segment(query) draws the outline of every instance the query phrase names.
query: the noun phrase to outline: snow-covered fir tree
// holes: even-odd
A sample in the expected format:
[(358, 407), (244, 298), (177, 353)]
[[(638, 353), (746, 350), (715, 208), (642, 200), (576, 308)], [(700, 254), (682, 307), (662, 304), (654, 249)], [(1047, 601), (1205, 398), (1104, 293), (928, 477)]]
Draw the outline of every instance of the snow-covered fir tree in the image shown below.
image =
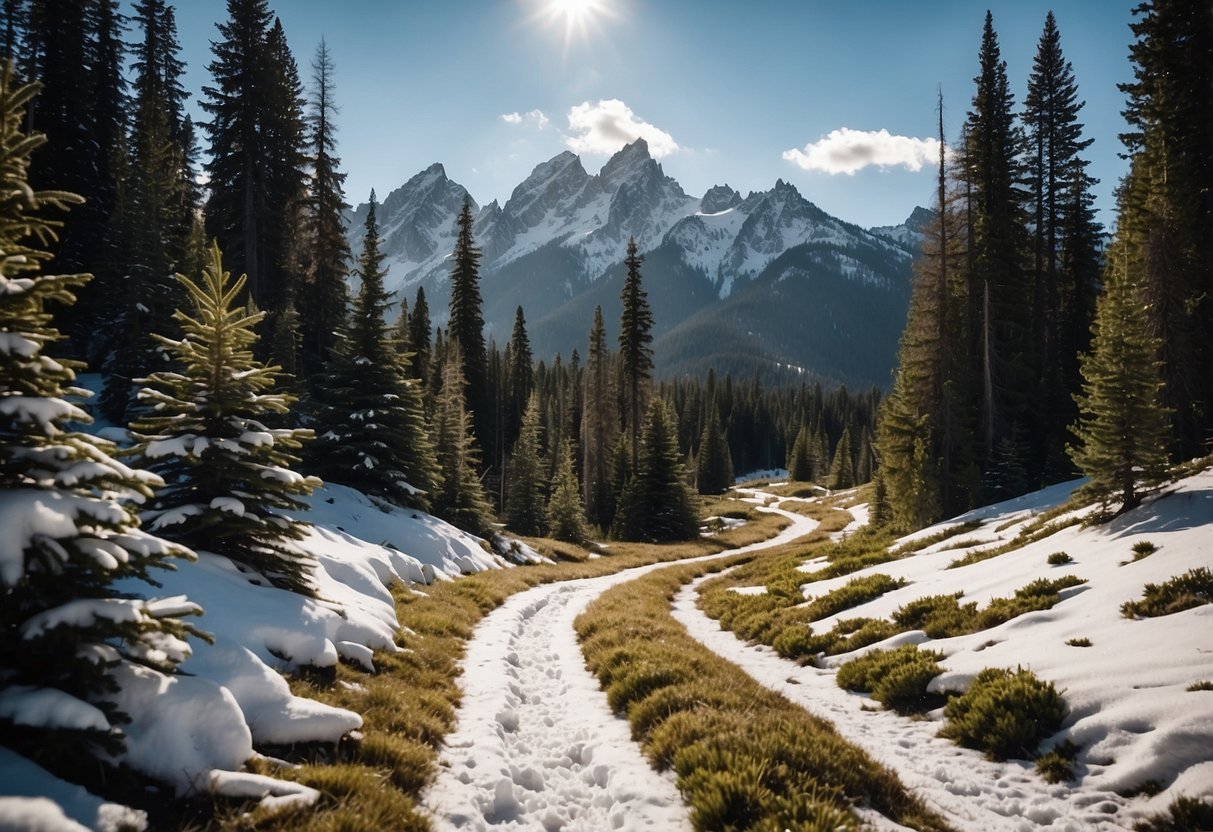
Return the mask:
[(310, 557), (294, 543), (306, 534), (306, 524), (286, 514), (305, 507), (299, 499), (321, 485), (320, 480), (291, 470), (298, 461), (295, 453), (313, 432), (297, 428), (268, 428), (262, 421), (289, 411), (295, 397), (275, 390), (280, 368), (257, 362), (250, 349), (259, 338), (254, 328), (264, 314), (236, 304), (245, 289), (245, 276), (233, 281), (223, 267), (219, 245), (213, 243), (201, 285), (178, 274), (194, 309), (174, 314), (184, 333), (177, 339), (154, 335), (183, 370), (152, 374), (140, 396), (152, 405), (152, 415), (132, 426), (140, 443), (135, 450), (166, 483), (144, 514), (153, 529), (185, 545), (223, 554), (278, 586), (311, 595)]
[(141, 530), (134, 506), (150, 497), (161, 479), (115, 460), (113, 444), (70, 429), (72, 423), (89, 423), (90, 417), (70, 399), (89, 395), (72, 385), (77, 365), (45, 355), (45, 347), (61, 339), (46, 308), (53, 303), (70, 305), (89, 274), (49, 275), (40, 271), (50, 254), (38, 247), (55, 241), (60, 223), (40, 216), (47, 209), (62, 209), (81, 200), (70, 193), (32, 190), (26, 182), (30, 155), (44, 140), (40, 134), (24, 135), (20, 128), (36, 85), (16, 86), (8, 66), (0, 68), (0, 313), (0, 704), (0, 741), (50, 766), (78, 765), (80, 750), (116, 753), (123, 747), (120, 725), (128, 719), (111, 700), (118, 686), (113, 674), (120, 662), (134, 662), (170, 672), (190, 651), (183, 637), (196, 632), (180, 616), (201, 611), (181, 597), (151, 601), (123, 596), (113, 585), (121, 577), (150, 580), (152, 567), (171, 568), (171, 559), (192, 553)]

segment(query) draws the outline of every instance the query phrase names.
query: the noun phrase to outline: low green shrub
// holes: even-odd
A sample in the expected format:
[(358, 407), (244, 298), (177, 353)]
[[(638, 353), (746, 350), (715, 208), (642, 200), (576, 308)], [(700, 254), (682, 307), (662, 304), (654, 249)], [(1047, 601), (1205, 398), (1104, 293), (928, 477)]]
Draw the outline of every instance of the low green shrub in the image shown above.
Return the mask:
[(1077, 637), (1066, 641), (1066, 645), (1077, 647), (1089, 647), (1093, 645), (1090, 639), (1085, 637)]
[(950, 595), (939, 595), (923, 597), (910, 602), (895, 610), (892, 616), (894, 622), (907, 630), (923, 630), (930, 638), (945, 638), (970, 632), (977, 617), (977, 607), (975, 603), (959, 604), (963, 592)]
[(1069, 781), (1074, 779), (1073, 766), (1080, 747), (1069, 740), (1065, 740), (1049, 752), (1038, 757), (1035, 762), (1036, 771), (1050, 784), (1056, 784)]
[(1186, 692), (1213, 691), (1213, 681), (1207, 680), (1201, 680), (1190, 685), (1186, 688)]
[(1187, 796), (1181, 796), (1174, 801), (1166, 811), (1150, 816), (1135, 823), (1134, 828), (1135, 832), (1208, 832), (1213, 829), (1213, 802)]
[(1126, 602), (1121, 608), (1122, 614), (1128, 618), (1164, 616), (1213, 602), (1213, 573), (1206, 567), (1199, 567), (1172, 578), (1160, 585), (1150, 584), (1145, 585), (1142, 600)]
[(808, 620), (814, 621), (829, 617), (842, 611), (862, 604), (875, 599), (888, 592), (906, 585), (906, 581), (902, 579), (895, 579), (886, 574), (878, 573), (853, 579), (844, 585), (825, 595), (813, 599), (805, 608)]
[(989, 604), (979, 615), (974, 630), (988, 629), (1029, 612), (1051, 609), (1060, 599), (1060, 590), (1083, 584), (1085, 580), (1072, 575), (1068, 575), (1053, 580), (1040, 578), (1018, 589), (1012, 598), (993, 598)]
[(965, 693), (950, 700), (944, 708), (945, 724), (939, 735), (952, 739), (965, 746), (982, 750), (992, 759), (999, 760), (1012, 757), (1030, 759), (1041, 741), (1058, 730), (1067, 713), (1065, 701), (1052, 684), (1038, 679), (1031, 671), (1020, 668), (1015, 671), (999, 668), (987, 668), (977, 675)]
[(1073, 562), (1073, 558), (1067, 553), (1063, 551), (1059, 551), (1049, 555), (1046, 562), (1050, 565), (1056, 566), (1068, 564)]
[(917, 645), (905, 645), (891, 650), (875, 650), (841, 665), (836, 676), (836, 683), (843, 689), (871, 693), (873, 699), (889, 708), (899, 711), (919, 710), (931, 701), (926, 689), (931, 680), (943, 671), (938, 663), (944, 656), (939, 652), (919, 649)]
[(1141, 560), (1157, 551), (1158, 547), (1153, 543), (1149, 541), (1139, 541), (1133, 545), (1131, 550), (1134, 555), (1133, 561)]

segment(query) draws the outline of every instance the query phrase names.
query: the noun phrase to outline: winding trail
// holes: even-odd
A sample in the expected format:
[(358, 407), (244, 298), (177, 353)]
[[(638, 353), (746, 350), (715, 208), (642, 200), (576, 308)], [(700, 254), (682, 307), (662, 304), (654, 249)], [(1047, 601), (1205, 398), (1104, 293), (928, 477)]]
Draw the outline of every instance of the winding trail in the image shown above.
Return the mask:
[[(689, 830), (688, 816), (670, 773), (655, 773), (631, 739), (628, 724), (612, 713), (596, 679), (588, 672), (572, 625), (575, 618), (605, 590), (671, 564), (663, 563), (626, 570), (609, 576), (543, 585), (513, 596), (478, 624), (462, 666), (463, 699), (456, 730), (449, 736), (440, 758), (441, 772), (424, 800), (440, 830), (607, 830), (616, 829)], [(771, 539), (679, 563), (710, 560), (778, 546), (809, 534), (816, 526), (815, 520), (779, 509), (759, 506), (757, 510), (783, 515), (792, 523)], [(737, 489), (751, 502), (760, 503), (766, 495), (747, 489)]]

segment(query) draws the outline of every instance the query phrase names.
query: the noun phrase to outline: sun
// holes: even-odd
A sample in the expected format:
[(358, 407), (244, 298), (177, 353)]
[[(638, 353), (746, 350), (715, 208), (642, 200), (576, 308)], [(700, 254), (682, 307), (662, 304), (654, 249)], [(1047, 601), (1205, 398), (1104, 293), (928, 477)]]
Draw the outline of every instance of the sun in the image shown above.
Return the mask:
[(566, 55), (573, 41), (586, 41), (602, 20), (615, 17), (616, 13), (609, 0), (542, 0), (534, 17), (549, 25), (559, 29), (563, 23), (564, 37), (564, 47)]

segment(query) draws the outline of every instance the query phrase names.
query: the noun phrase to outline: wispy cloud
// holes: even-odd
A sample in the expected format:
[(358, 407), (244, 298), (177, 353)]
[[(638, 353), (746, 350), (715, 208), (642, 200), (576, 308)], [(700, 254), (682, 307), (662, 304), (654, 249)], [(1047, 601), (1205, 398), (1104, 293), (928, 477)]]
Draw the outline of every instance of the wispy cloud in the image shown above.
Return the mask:
[(605, 99), (592, 104), (588, 101), (570, 108), (568, 116), (570, 134), (565, 140), (568, 147), (575, 152), (596, 155), (609, 155), (639, 138), (645, 138), (653, 158), (660, 158), (682, 150), (669, 133), (641, 119), (623, 102), (617, 99)]
[(878, 131), (860, 131), (844, 127), (832, 131), (817, 142), (808, 144), (802, 149), (793, 148), (784, 152), (781, 157), (806, 170), (824, 172), (832, 175), (841, 173), (850, 175), (872, 164), (882, 168), (900, 166), (912, 171), (920, 171), (924, 164), (937, 164), (939, 156), (939, 141), (933, 138), (922, 139), (890, 134), (885, 128)]
[(534, 109), (525, 113), (514, 112), (502, 114), (499, 116), (502, 121), (512, 125), (520, 125), (524, 124), (535, 127), (537, 129), (542, 130), (548, 126), (550, 122), (548, 116), (538, 109)]

